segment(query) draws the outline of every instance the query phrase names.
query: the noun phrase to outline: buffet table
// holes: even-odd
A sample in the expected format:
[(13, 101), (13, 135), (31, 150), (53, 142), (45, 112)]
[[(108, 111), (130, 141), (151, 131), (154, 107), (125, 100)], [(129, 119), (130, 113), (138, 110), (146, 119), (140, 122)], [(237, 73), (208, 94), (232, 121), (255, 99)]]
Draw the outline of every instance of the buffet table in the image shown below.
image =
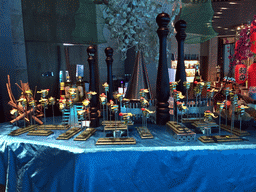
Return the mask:
[(73, 191), (77, 192), (84, 191), (154, 191), (214, 191), (220, 192), (229, 191), (256, 191), (256, 165), (255, 161), (256, 157), (256, 133), (246, 138), (245, 141), (237, 143), (224, 143), (204, 144), (197, 140), (189, 142), (176, 142), (171, 135), (167, 126), (160, 126), (149, 124), (149, 128), (155, 139), (141, 139), (134, 126), (130, 126), (130, 135), (136, 139), (137, 145), (101, 146), (95, 146), (97, 139), (104, 136), (103, 130), (100, 126), (94, 135), (86, 141), (76, 141), (72, 140), (79, 134), (68, 140), (55, 140), (65, 130), (55, 130), (53, 134), (47, 137), (39, 136), (28, 136), (25, 134), (18, 136), (8, 136), (9, 132), (18, 128), (4, 122), (0, 127), (0, 184), (6, 185), (6, 191), (31, 191), (35, 192), (39, 191), (54, 192), (58, 191), (69, 192)]

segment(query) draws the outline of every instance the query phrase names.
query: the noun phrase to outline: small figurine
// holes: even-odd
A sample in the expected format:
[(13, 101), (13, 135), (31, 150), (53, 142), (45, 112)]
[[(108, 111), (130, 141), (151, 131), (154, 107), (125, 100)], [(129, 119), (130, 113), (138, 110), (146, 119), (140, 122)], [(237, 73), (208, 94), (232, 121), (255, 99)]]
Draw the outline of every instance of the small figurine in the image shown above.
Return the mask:
[(204, 113), (204, 120), (205, 122), (209, 122), (213, 120), (213, 118), (217, 118), (219, 116), (215, 116), (210, 110), (206, 110)]

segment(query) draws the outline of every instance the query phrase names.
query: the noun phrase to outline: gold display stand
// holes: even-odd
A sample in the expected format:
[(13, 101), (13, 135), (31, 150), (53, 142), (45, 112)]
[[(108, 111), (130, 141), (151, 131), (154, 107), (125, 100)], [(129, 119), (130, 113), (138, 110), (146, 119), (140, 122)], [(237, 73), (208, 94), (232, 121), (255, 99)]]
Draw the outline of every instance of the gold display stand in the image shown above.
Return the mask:
[[(114, 124), (119, 124), (117, 125), (124, 124), (124, 121), (102, 121), (102, 125), (104, 126)], [(126, 124), (128, 125), (132, 125), (135, 123), (132, 121), (130, 121)]]
[(125, 145), (136, 144), (136, 140), (132, 137), (128, 137), (130, 138), (102, 138), (98, 139), (98, 142), (97, 140), (96, 145)]
[(110, 125), (106, 125), (104, 128), (105, 131), (109, 131), (122, 130), (127, 130), (127, 125), (123, 124), (108, 124)]
[(35, 130), (29, 131), (27, 135), (32, 136), (48, 136), (52, 134), (53, 134), (53, 132), (49, 130), (42, 130), (44, 129), (40, 130), (36, 129), (38, 130)]
[(168, 121), (166, 125), (170, 126), (168, 127), (176, 134), (174, 135), (175, 139), (176, 139), (180, 141), (189, 141), (196, 140), (196, 133), (195, 133), (188, 128), (183, 125), (184, 124), (179, 124), (175, 121)]
[(182, 118), (182, 123), (192, 123), (198, 121), (203, 121), (203, 118)]
[(74, 127), (70, 129), (64, 133), (63, 133), (56, 138), (56, 139), (61, 140), (67, 140), (74, 136), (76, 134), (80, 132), (81, 130), (81, 128), (75, 127)]
[(35, 129), (37, 125), (30, 125), (30, 126), (23, 128), (19, 128), (15, 130), (8, 134), (11, 136), (17, 136), (27, 132), (31, 131)]
[(191, 124), (191, 125), (195, 126), (196, 128), (200, 128), (209, 127), (207, 128), (215, 127), (219, 127), (217, 126), (219, 125), (214, 122), (207, 122), (201, 121), (203, 122), (197, 121)]
[(143, 139), (150, 139), (154, 138), (152, 134), (150, 132), (148, 128), (144, 127), (136, 127), (137, 130), (142, 140)]
[(85, 130), (73, 140), (77, 141), (85, 141), (93, 135), (96, 131), (96, 129), (92, 128), (88, 128)]
[[(242, 130), (241, 131), (240, 133), (240, 129), (235, 127), (232, 129), (232, 133), (238, 136), (248, 136), (251, 134), (246, 131)], [(231, 132), (231, 128), (228, 124), (227, 126), (223, 124), (221, 124), (221, 129), (225, 130), (226, 131)]]
[(221, 136), (217, 135), (219, 136), (202, 136), (198, 138), (201, 142), (206, 143), (211, 143), (226, 142), (232, 142), (243, 141), (242, 139), (235, 135), (225, 135)]
[(41, 129), (40, 130), (42, 129), (51, 130), (66, 130), (70, 128), (70, 125), (53, 125), (49, 124), (51, 125), (39, 125), (38, 124), (37, 129)]

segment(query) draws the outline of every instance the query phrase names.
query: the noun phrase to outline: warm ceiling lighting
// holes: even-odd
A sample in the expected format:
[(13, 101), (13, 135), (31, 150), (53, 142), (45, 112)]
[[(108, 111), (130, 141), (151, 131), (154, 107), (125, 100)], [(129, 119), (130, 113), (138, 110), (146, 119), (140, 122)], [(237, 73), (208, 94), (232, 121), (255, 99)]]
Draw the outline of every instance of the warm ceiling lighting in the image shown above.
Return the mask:
[(228, 30), (228, 28), (224, 28), (224, 30)]
[(235, 2), (229, 2), (230, 5), (234, 4), (233, 5), (238, 4)]
[(213, 16), (213, 18), (220, 18), (220, 16)]
[(220, 26), (216, 27), (219, 28), (223, 28)]
[(242, 28), (238, 27), (237, 26), (237, 30), (240, 30)]
[(222, 12), (216, 12), (216, 14), (222, 14)]
[(230, 31), (235, 31), (235, 29), (231, 29)]
[(225, 10), (229, 8), (223, 7), (219, 8), (223, 10)]

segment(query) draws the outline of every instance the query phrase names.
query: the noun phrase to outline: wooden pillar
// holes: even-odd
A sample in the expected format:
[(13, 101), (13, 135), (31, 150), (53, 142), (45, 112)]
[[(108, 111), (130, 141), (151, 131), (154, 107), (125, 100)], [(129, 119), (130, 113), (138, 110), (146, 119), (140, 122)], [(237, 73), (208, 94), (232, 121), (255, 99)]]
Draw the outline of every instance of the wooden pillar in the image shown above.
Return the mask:
[[(93, 46), (89, 46), (87, 49), (88, 56), (88, 60), (87, 60), (89, 64), (90, 76), (90, 84), (89, 91), (93, 91), (97, 92), (96, 81), (95, 63), (95, 56), (96, 50)], [(99, 122), (97, 110), (98, 110), (97, 104), (98, 100), (97, 99), (97, 95), (92, 95), (92, 98), (90, 102), (90, 111), (91, 123), (91, 127), (97, 127), (99, 126)]]
[(176, 76), (175, 81), (179, 81), (180, 80), (179, 84), (177, 86), (177, 90), (182, 92), (183, 95), (187, 94), (186, 93), (186, 89), (183, 85), (183, 84), (186, 80), (186, 76), (184, 60), (184, 43), (186, 36), (185, 30), (186, 28), (186, 23), (184, 20), (180, 20), (175, 24), (175, 28), (177, 32), (176, 37), (178, 44), (178, 59), (176, 72)]
[(106, 57), (107, 69), (107, 82), (109, 86), (109, 91), (107, 96), (108, 100), (109, 102), (109, 100), (113, 100), (113, 84), (112, 69), (113, 57), (112, 59), (113, 55), (113, 49), (110, 47), (108, 47), (105, 49), (105, 53), (107, 58)]
[(160, 44), (159, 57), (159, 62), (157, 75), (156, 90), (156, 97), (157, 101), (156, 112), (156, 121), (158, 125), (162, 125), (166, 124), (167, 121), (169, 121), (169, 117), (168, 100), (170, 95), (169, 86), (169, 80), (167, 63), (166, 46), (166, 41), (169, 30), (167, 26), (170, 21), (170, 17), (167, 13), (162, 13), (157, 16), (156, 21), (159, 27), (157, 31), (157, 33), (159, 37)]

